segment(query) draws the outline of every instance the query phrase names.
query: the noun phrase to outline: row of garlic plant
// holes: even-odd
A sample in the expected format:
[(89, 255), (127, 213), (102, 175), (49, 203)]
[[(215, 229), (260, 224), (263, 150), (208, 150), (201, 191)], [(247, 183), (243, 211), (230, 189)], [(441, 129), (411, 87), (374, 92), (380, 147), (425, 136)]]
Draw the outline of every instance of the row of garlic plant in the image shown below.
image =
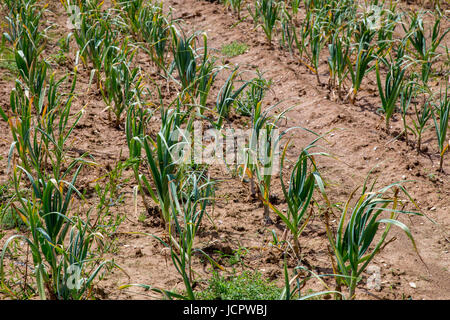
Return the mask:
[[(73, 113), (72, 107), (77, 79), (77, 66), (68, 74), (58, 79), (55, 73), (49, 74), (50, 64), (41, 56), (45, 46), (45, 33), (40, 24), (46, 8), (34, 0), (6, 1), (8, 30), (3, 36), (9, 43), (14, 54), (18, 72), (14, 87), (10, 95), (10, 105), (0, 108), (0, 116), (9, 126), (13, 141), (8, 156), (8, 164), (15, 192), (8, 204), (26, 226), (27, 232), (14, 235), (7, 239), (0, 254), (0, 274), (2, 290), (13, 297), (28, 296), (37, 293), (41, 299), (81, 299), (92, 295), (93, 282), (105, 265), (115, 263), (108, 261), (103, 261), (93, 248), (101, 235), (87, 217), (73, 210), (72, 205), (77, 197), (79, 202), (84, 198), (77, 188), (77, 179), (84, 165), (91, 164), (82, 157), (72, 158), (67, 153), (71, 145), (72, 134), (82, 115), (82, 111)], [(18, 241), (22, 241), (29, 249), (32, 259), (29, 276), (34, 277), (34, 284), (24, 287), (21, 293), (13, 288), (14, 284), (5, 280), (8, 267), (6, 263), (10, 248)], [(66, 80), (71, 90), (63, 93), (62, 85)]]
[[(205, 111), (207, 96), (219, 69), (214, 68), (214, 62), (208, 55), (205, 37), (204, 41), (205, 47), (200, 50), (196, 47), (197, 35), (187, 37), (179, 32), (171, 18), (162, 12), (162, 3), (134, 0), (116, 2), (112, 8), (103, 10), (103, 2), (91, 0), (83, 3), (81, 9), (81, 28), (74, 30), (74, 37), (78, 45), (84, 65), (91, 70), (91, 80), (96, 78), (97, 88), (101, 93), (105, 103), (115, 118), (110, 117), (111, 124), (118, 129), (124, 127), (129, 151), (129, 158), (126, 165), (132, 167), (139, 192), (147, 211), (149, 211), (149, 197), (158, 205), (162, 223), (170, 240), (167, 243), (160, 238), (156, 238), (171, 249), (171, 255), (175, 266), (184, 279), (188, 298), (194, 298), (192, 287), (193, 282), (192, 255), (197, 250), (193, 248), (195, 236), (210, 202), (209, 198), (214, 191), (208, 176), (204, 171), (190, 164), (185, 165), (175, 161), (174, 150), (179, 144), (178, 139), (172, 134), (184, 124), (190, 132), (194, 118), (190, 116), (194, 107), (200, 115)], [(147, 95), (142, 71), (133, 60), (138, 52), (147, 53), (160, 72), (161, 76), (180, 85), (180, 92), (177, 98), (166, 107), (162, 101), (150, 102)], [(158, 110), (160, 117), (160, 129), (154, 140), (149, 133), (148, 123)], [(181, 298), (181, 296), (165, 290), (153, 289), (171, 298)], [(66, 8), (78, 3), (67, 1)], [(168, 54), (172, 54), (173, 61), (169, 63)], [(180, 82), (173, 74), (176, 69)], [(130, 30), (132, 36), (126, 36)]]

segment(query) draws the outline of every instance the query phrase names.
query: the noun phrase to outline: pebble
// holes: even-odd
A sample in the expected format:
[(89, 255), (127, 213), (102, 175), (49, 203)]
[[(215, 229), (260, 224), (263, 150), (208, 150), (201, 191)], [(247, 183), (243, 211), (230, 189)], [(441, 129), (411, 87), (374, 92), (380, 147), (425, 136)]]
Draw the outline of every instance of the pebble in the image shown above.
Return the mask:
[(414, 282), (410, 282), (409, 285), (413, 288), (417, 288), (416, 284)]

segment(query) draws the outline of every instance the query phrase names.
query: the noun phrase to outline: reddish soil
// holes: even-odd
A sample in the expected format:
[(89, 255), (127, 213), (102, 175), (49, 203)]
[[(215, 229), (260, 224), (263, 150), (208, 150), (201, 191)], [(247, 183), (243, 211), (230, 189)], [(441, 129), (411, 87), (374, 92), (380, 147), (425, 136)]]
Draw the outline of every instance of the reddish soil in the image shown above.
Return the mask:
[[(234, 58), (223, 57), (223, 62), (232, 65), (239, 65), (243, 79), (254, 78), (256, 69), (262, 71), (266, 79), (272, 79), (273, 84), (265, 101), (266, 107), (278, 103), (280, 110), (295, 106), (287, 115), (283, 128), (301, 126), (322, 134), (332, 132), (318, 144), (335, 158), (320, 156), (316, 157), (320, 172), (327, 183), (327, 194), (332, 203), (343, 204), (355, 189), (363, 184), (368, 172), (375, 167), (373, 178), (378, 177), (377, 186), (382, 187), (399, 180), (414, 180), (404, 185), (425, 214), (436, 223), (422, 217), (399, 217), (401, 221), (410, 227), (425, 265), (415, 252), (408, 237), (400, 230), (393, 228), (389, 237), (394, 239), (371, 263), (381, 268), (381, 291), (367, 290), (363, 279), (356, 293), (358, 299), (450, 299), (450, 234), (450, 197), (450, 159), (446, 159), (443, 173), (438, 173), (439, 155), (433, 127), (429, 129), (423, 138), (425, 150), (419, 154), (403, 140), (395, 139), (402, 129), (401, 117), (395, 114), (390, 135), (385, 132), (383, 117), (376, 112), (380, 106), (375, 77), (366, 79), (355, 105), (334, 101), (330, 98), (329, 89), (317, 85), (316, 76), (277, 45), (269, 47), (261, 30), (254, 30), (250, 17), (238, 24), (235, 16), (222, 5), (201, 0), (166, 0), (163, 5), (172, 7), (174, 17), (183, 19), (182, 28), (188, 32), (197, 31), (207, 32), (209, 47), (217, 50), (216, 55), (221, 58), (220, 47), (237, 39), (249, 45), (247, 52)], [(218, 180), (215, 210), (209, 213), (215, 225), (206, 219), (197, 244), (231, 271), (230, 267), (217, 251), (229, 254), (240, 248), (246, 248), (248, 252), (243, 259), (247, 268), (258, 270), (281, 286), (283, 282), (283, 259), (279, 252), (270, 246), (272, 228), (280, 238), (283, 232), (281, 220), (271, 227), (263, 224), (263, 209), (259, 201), (248, 198), (248, 186), (232, 176), (224, 168), (212, 167), (211, 177)], [(119, 285), (134, 283), (146, 284), (161, 288), (183, 290), (182, 280), (172, 265), (169, 253), (153, 237), (128, 233), (139, 232), (161, 236), (165, 233), (154, 216), (149, 216), (143, 223), (138, 220), (145, 207), (140, 203), (135, 213), (132, 196), (134, 184), (132, 170), (124, 172), (124, 177), (131, 180), (122, 186), (125, 201), (114, 208), (114, 212), (126, 215), (115, 236), (113, 249), (107, 255), (123, 268), (127, 275), (116, 269), (99, 281), (96, 297), (103, 299), (160, 299), (158, 295), (136, 288), (118, 290)], [(87, 205), (79, 207), (80, 212), (97, 203), (93, 189), (95, 180), (103, 175), (120, 160), (126, 159), (128, 151), (123, 130), (112, 129), (108, 121), (104, 103), (94, 87), (89, 89), (89, 70), (80, 66), (74, 112), (86, 106), (85, 113), (73, 136), (75, 150), (90, 151), (100, 166), (85, 168), (78, 184), (90, 195)], [(317, 212), (300, 239), (304, 256), (317, 273), (331, 273), (327, 246), (328, 242), (321, 215)], [(47, 25), (53, 25), (56, 36), (50, 39), (44, 56), (56, 53), (56, 41), (68, 31), (65, 27), (66, 19), (59, 1), (50, 1)], [(11, 139), (7, 124), (0, 120), (0, 182), (6, 181), (6, 159)], [(288, 158), (294, 161), (303, 148), (314, 139), (314, 135), (295, 129), (290, 137), (292, 146), (288, 151)], [(194, 267), (201, 288), (211, 275), (211, 266), (195, 258)], [(0, 68), (0, 104), (8, 104), (12, 81), (2, 76), (8, 72)], [(163, 84), (149, 58), (142, 53), (137, 60), (148, 76)], [(58, 73), (70, 70), (76, 44), (71, 42), (71, 57), (65, 66), (53, 65)], [(325, 55), (320, 70), (321, 81), (325, 83), (329, 79)], [(228, 73), (222, 72), (211, 95), (214, 98)], [(283, 197), (279, 181), (275, 180), (272, 193), (279, 199)], [(322, 286), (311, 280), (310, 285), (313, 290), (323, 290)], [(237, 119), (232, 126), (238, 127), (246, 119)], [(339, 220), (339, 212), (335, 209), (334, 225)], [(10, 229), (0, 243), (15, 231)], [(335, 282), (331, 278), (325, 281), (332, 287)], [(286, 204), (279, 200), (278, 207), (284, 208)], [(153, 131), (159, 129), (156, 119)], [(443, 41), (449, 44), (450, 35)], [(290, 268), (296, 266), (290, 261)]]

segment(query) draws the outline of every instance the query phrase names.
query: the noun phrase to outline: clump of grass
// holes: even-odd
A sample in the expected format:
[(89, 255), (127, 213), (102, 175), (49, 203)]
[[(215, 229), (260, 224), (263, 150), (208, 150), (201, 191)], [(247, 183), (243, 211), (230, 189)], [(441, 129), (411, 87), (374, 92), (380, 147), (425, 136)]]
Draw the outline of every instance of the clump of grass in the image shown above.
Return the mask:
[(69, 53), (70, 51), (70, 39), (72, 35), (72, 34), (67, 35), (69, 36), (62, 37), (59, 39), (57, 43), (61, 51), (65, 53)]
[(71, 34), (68, 35), (68, 36), (60, 38), (57, 43), (58, 49), (58, 51), (54, 54), (50, 55), (50, 60), (59, 65), (64, 65), (67, 61), (67, 56), (66, 56), (70, 51), (70, 42)]
[(209, 286), (205, 290), (201, 291), (196, 294), (197, 299), (204, 300), (277, 300), (282, 292), (282, 289), (278, 288), (275, 284), (263, 278), (261, 274), (257, 271), (253, 272), (245, 271), (241, 275), (233, 276), (229, 278), (215, 273), (209, 281)]
[(144, 223), (147, 217), (148, 216), (144, 213), (141, 213), (138, 218), (138, 221), (142, 223)]
[(221, 49), (221, 53), (225, 56), (229, 58), (235, 57), (245, 53), (247, 51), (248, 47), (247, 43), (236, 41), (231, 42), (233, 43), (222, 45)]

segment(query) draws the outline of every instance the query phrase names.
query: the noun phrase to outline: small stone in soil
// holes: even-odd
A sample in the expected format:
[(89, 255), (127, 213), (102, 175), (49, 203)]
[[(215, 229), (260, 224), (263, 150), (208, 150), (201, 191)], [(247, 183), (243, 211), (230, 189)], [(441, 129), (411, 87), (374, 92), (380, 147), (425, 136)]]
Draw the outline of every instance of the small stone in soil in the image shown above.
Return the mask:
[(136, 257), (142, 257), (143, 255), (142, 251), (140, 250), (142, 249), (137, 249), (135, 252)]

